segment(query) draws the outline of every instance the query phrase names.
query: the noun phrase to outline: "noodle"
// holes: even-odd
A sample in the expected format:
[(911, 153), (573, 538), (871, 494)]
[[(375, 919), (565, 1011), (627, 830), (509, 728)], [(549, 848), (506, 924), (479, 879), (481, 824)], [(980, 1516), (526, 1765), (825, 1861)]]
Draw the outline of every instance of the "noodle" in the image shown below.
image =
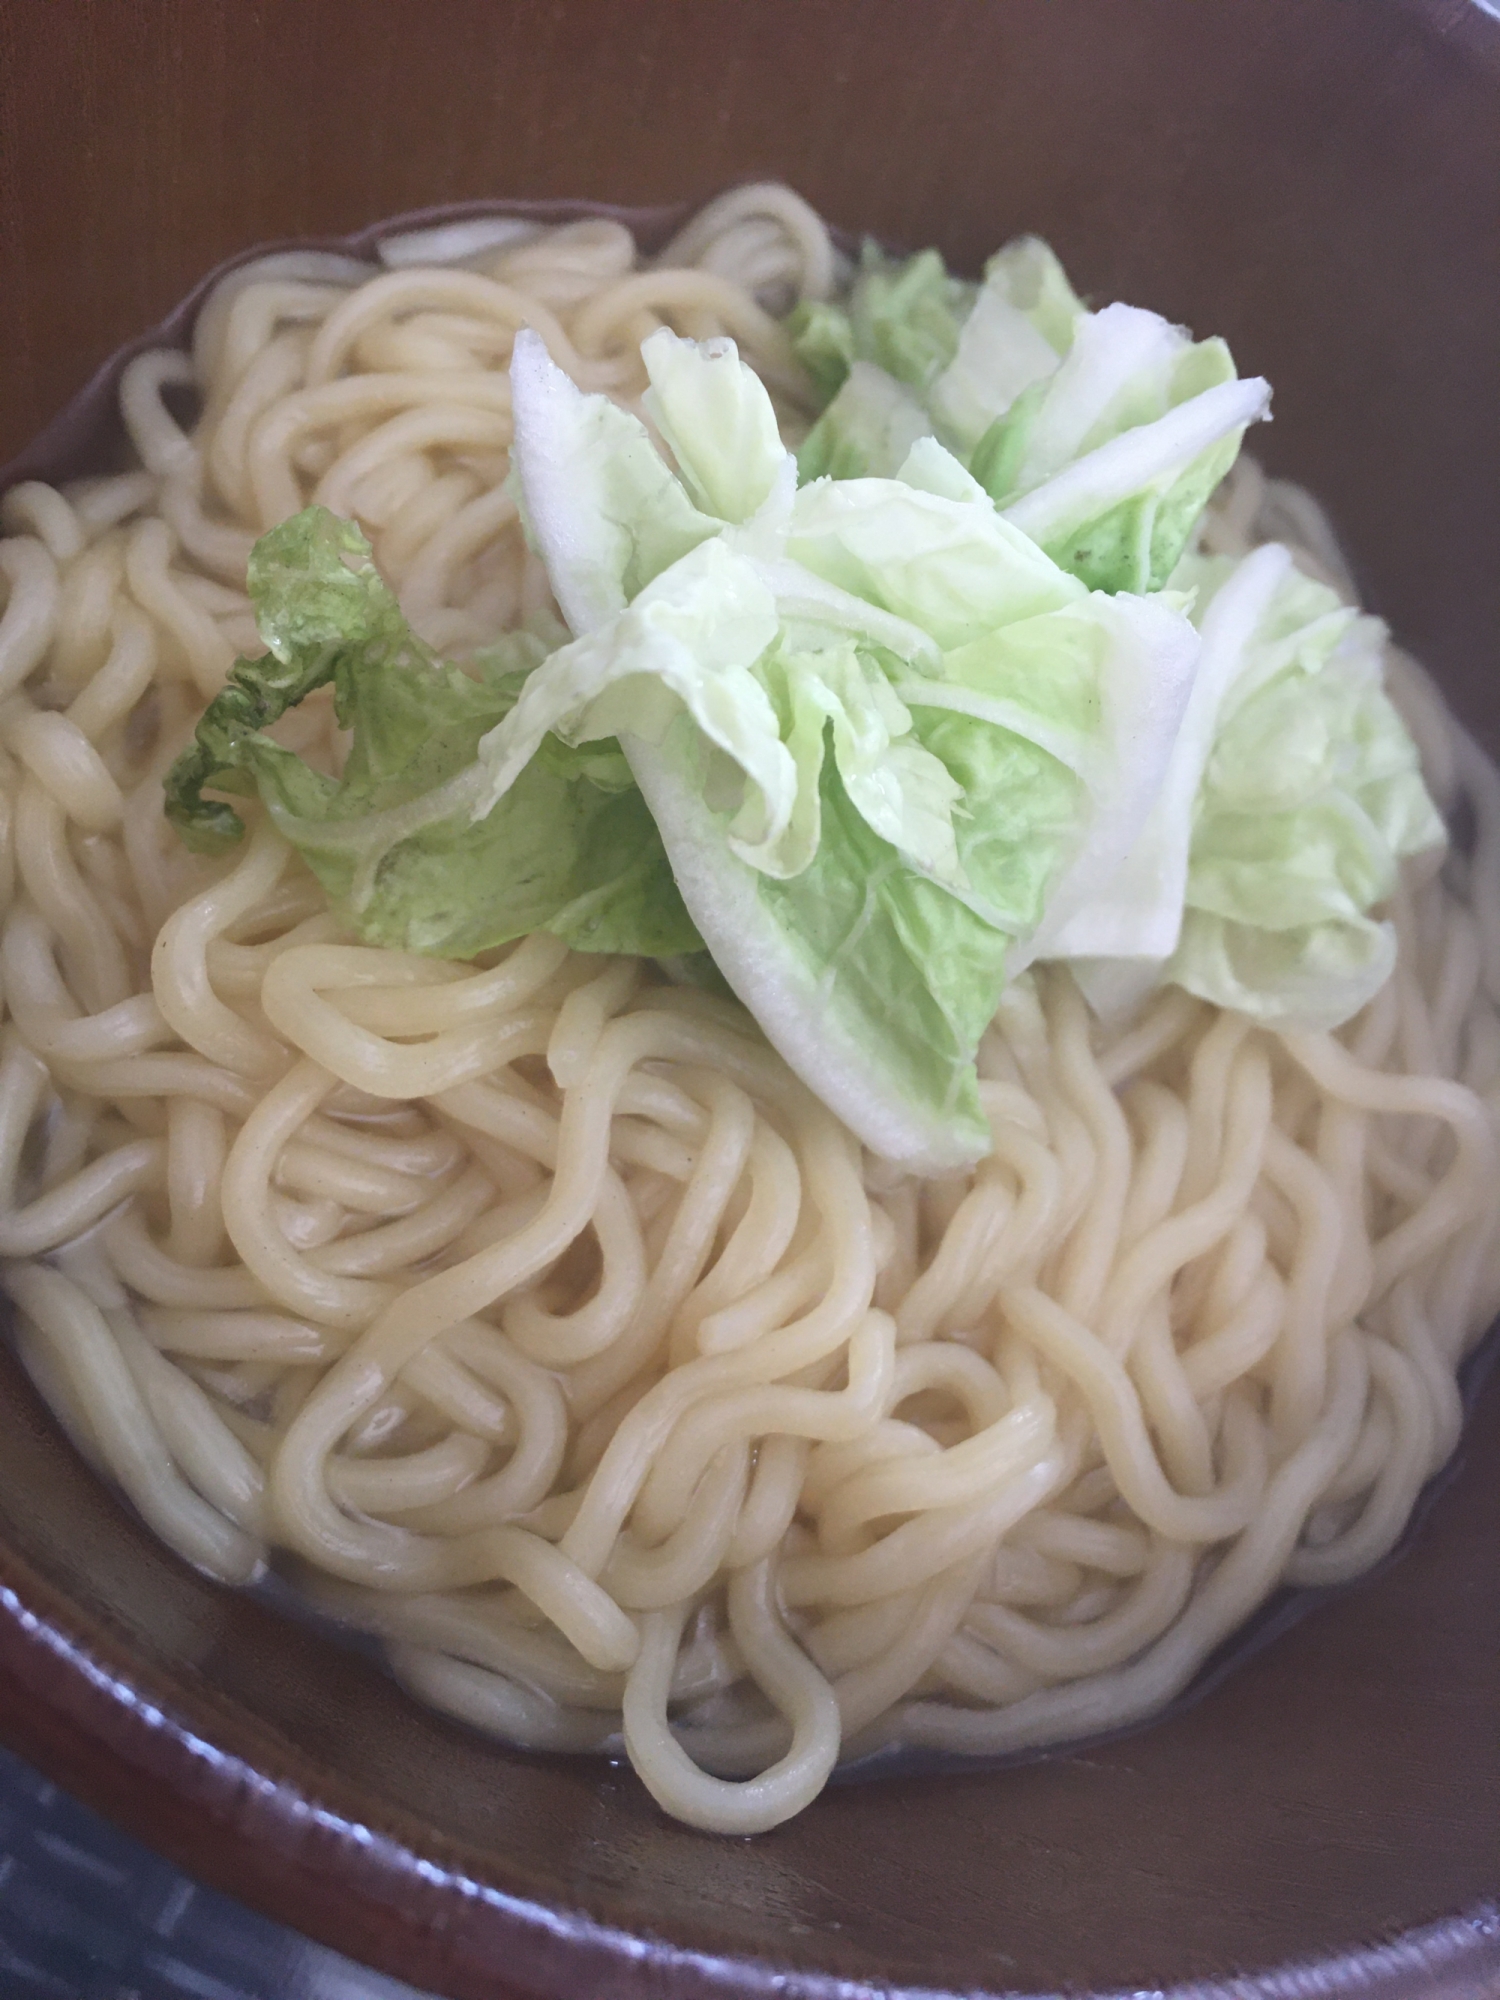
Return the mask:
[[(507, 488), (510, 342), (529, 325), (577, 382), (639, 407), (645, 333), (733, 334), (798, 437), (813, 405), (778, 314), (837, 285), (841, 263), (821, 222), (784, 188), (743, 188), (709, 207), (647, 265), (616, 222), (459, 227), (385, 245), (387, 270), (338, 258), (268, 257), (227, 277), (200, 312), (192, 354), (146, 353), (126, 367), (120, 401), (141, 471), (7, 496), (0, 553), (0, 1255), (24, 1361), (76, 1444), (186, 1560), (241, 1583), (281, 1549), (314, 1599), (385, 1638), (394, 1672), (421, 1698), (507, 1740), (541, 1749), (624, 1750), (665, 1810), (697, 1826), (742, 1834), (775, 1825), (815, 1798), (837, 1761), (893, 1742), (990, 1755), (1113, 1728), (1158, 1709), (1276, 1585), (1338, 1583), (1386, 1553), (1459, 1433), (1456, 1367), (1500, 1304), (1500, 1246), (1488, 1219), (1500, 1117), (1500, 780), (1411, 661), (1393, 653), (1390, 676), (1441, 804), (1472, 836), (1440, 869), (1411, 865), (1392, 909), (1401, 944), (1393, 980), (1342, 1033), (1274, 1032), (1168, 989), (1123, 1031), (1102, 1031), (1064, 970), (1038, 966), (1009, 989), (979, 1057), (994, 1151), (966, 1176), (917, 1184), (870, 1157), (766, 1048), (746, 1015), (641, 963), (584, 956), (541, 934), (466, 966), (357, 944), (263, 812), (227, 861), (193, 858), (163, 821), (161, 779), (239, 651), (257, 647), (244, 570), (253, 537), (315, 498), (358, 517), (424, 639), (458, 657), (550, 604)], [(1242, 460), (1203, 524), (1203, 546), (1236, 555), (1275, 535), (1347, 595), (1342, 557), (1315, 504)], [(283, 720), (280, 739), (332, 769), (341, 747), (326, 690)]]

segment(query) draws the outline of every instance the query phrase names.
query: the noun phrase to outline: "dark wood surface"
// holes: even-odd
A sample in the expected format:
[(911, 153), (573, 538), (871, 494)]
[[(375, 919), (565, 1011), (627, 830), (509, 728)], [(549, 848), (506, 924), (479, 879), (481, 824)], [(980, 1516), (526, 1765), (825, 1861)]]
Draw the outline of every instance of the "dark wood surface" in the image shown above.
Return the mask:
[[(24, 442), (117, 344), (157, 319), (217, 260), (265, 238), (343, 232), (408, 206), (472, 197), (573, 195), (635, 204), (694, 199), (748, 174), (789, 177), (842, 225), (942, 247), (968, 266), (1018, 227), (1050, 234), (1086, 291), (1142, 301), (1230, 340), (1278, 389), (1266, 455), (1328, 495), (1373, 596), (1493, 740), (1500, 741), (1493, 661), (1500, 622), (1500, 26), (1466, 0), (1239, 0), (1232, 10), (1192, 0), (762, 0), (573, 0), (296, 0), (9, 0), (0, 14), (0, 457)], [(1273, 1969), (1320, 1960), (1327, 1990), (1398, 1996), (1500, 1992), (1500, 1478), (1500, 1395), (1480, 1405), (1461, 1478), (1390, 1572), (1312, 1617), (1182, 1715), (1122, 1742), (1013, 1771), (834, 1788), (795, 1824), (753, 1842), (708, 1839), (663, 1820), (628, 1773), (507, 1754), (413, 1708), (374, 1668), (250, 1599), (213, 1590), (156, 1547), (61, 1447), (12, 1368), (0, 1367), (0, 1735), (197, 1873), (371, 1963), (456, 1995), (781, 1993), (830, 2000), (890, 1986), (960, 1992), (1124, 1991), (1264, 1972), (1256, 1994), (1301, 1990)]]

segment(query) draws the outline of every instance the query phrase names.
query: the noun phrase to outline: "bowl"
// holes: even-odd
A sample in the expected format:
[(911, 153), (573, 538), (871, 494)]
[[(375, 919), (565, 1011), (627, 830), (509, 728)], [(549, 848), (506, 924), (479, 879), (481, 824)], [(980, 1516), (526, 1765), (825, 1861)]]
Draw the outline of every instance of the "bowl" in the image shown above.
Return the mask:
[[(645, 1), (309, 1), (104, 9), (58, 0), (7, 20), (0, 225), (6, 245), (0, 449), (19, 473), (68, 472), (113, 450), (106, 361), (225, 257), (273, 239), (372, 244), (371, 219), (480, 197), (638, 204), (647, 234), (724, 185), (767, 173), (789, 179), (837, 224), (913, 245), (935, 241), (962, 268), (1020, 228), (1048, 235), (1086, 293), (1138, 299), (1230, 343), (1278, 392), (1261, 455), (1328, 501), (1367, 594), (1492, 749), (1500, 745), (1492, 650), (1500, 622), (1500, 261), (1493, 137), (1500, 117), (1500, 23), (1479, 0), (1367, 0), (1356, 21), (1344, 0), (1119, 6), (1117, 0), (764, 1), (734, 10)], [(1007, 1769), (835, 1784), (802, 1818), (754, 1841), (707, 1838), (663, 1818), (628, 1770), (508, 1752), (413, 1706), (375, 1665), (259, 1599), (215, 1589), (163, 1550), (69, 1452), (8, 1356), (0, 1355), (0, 1738), (200, 1878), (389, 1973), (462, 2000), (493, 1996), (996, 1994), (1471, 1995), (1500, 1989), (1500, 1595), (1491, 1586), (1500, 1531), (1500, 1391), (1478, 1392), (1457, 1468), (1394, 1563), (1299, 1621), (1147, 1730)]]

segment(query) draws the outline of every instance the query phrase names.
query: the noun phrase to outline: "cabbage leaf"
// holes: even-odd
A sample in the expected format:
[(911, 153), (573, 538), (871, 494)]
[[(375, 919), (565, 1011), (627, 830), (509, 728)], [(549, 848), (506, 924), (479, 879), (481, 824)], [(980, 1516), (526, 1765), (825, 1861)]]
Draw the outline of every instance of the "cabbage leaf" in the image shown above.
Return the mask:
[(954, 454), (1014, 523), (1068, 571), (1093, 589), (1146, 594), (1160, 589), (1184, 552), (1207, 499), (1234, 462), (1245, 427), (1269, 414), (1269, 390), (1263, 380), (1240, 381), (1223, 340), (1197, 342), (1158, 315), (1119, 303), (1091, 313), (1078, 299), (1051, 248), (1035, 237), (1021, 237), (992, 256), (978, 289), (951, 278), (934, 250), (899, 264), (868, 244), (845, 306), (821, 302), (792, 315), (794, 342), (828, 403), (798, 455), (801, 478), (887, 476), (926, 427)]
[[(495, 808), (475, 818), (472, 801), (477, 746), (511, 710), (549, 644), (538, 635), (517, 632), (478, 657), (472, 674), (439, 662), (411, 631), (359, 528), (313, 506), (263, 536), (252, 553), (248, 584), (267, 655), (239, 662), (166, 780), (166, 816), (198, 851), (225, 852), (242, 836), (242, 823), (231, 805), (209, 791), (257, 789), (271, 815), (366, 941), (464, 958), (534, 930), (551, 930), (579, 949), (665, 955), (701, 950), (651, 818), (615, 744), (577, 752), (549, 742)], [(350, 751), (338, 777), (319, 770), (265, 733), (280, 714), (331, 682), (340, 726), (353, 731)]]
[(1443, 824), (1423, 784), (1415, 744), (1381, 686), (1385, 628), (1297, 570), (1287, 550), (1271, 543), (1244, 559), (1188, 557), (1173, 580), (1195, 590), (1203, 660), (1166, 777), (1141, 838), (1051, 942), (1049, 955), (1075, 958), (1079, 980), (1098, 1010), (1118, 1015), (1162, 979), (1264, 1021), (1327, 1028), (1348, 1020), (1380, 989), (1394, 964), (1394, 931), (1371, 913), (1394, 889), (1399, 861), (1443, 842)]
[(986, 265), (984, 282), (961, 330), (952, 361), (933, 384), (928, 401), (939, 434), (965, 461), (1031, 385), (1052, 375), (1072, 347), (1078, 324), (1088, 316), (1049, 245), (1030, 235), (1004, 246)]
[(824, 476), (836, 479), (896, 476), (918, 439), (932, 434), (933, 425), (922, 403), (901, 383), (871, 362), (855, 359), (843, 383), (797, 451), (797, 472), (802, 484)]
[[(951, 1172), (989, 1149), (973, 1058), (1006, 980), (1037, 959), (1068, 960), (1097, 1009), (1118, 1014), (1164, 980), (1269, 1021), (1347, 1019), (1390, 971), (1392, 932), (1371, 913), (1392, 888), (1399, 859), (1443, 837), (1408, 735), (1381, 688), (1382, 627), (1342, 606), (1273, 547), (1238, 563), (1181, 553), (1246, 424), (1265, 412), (1265, 384), (1237, 380), (1228, 351), (1126, 306), (1088, 313), (1044, 244), (1023, 238), (992, 259), (980, 289), (951, 280), (935, 252), (899, 263), (868, 249), (847, 304), (806, 309), (793, 330), (829, 400), (796, 459), (784, 446), (768, 393), (728, 339), (694, 343), (661, 328), (644, 343), (646, 423), (603, 396), (582, 393), (523, 329), (511, 357), (514, 488), (568, 628), (514, 633), (461, 667), (440, 662), (410, 629), (358, 529), (312, 507), (256, 544), (249, 584), (267, 655), (240, 662), (167, 780), (167, 813), (193, 846), (223, 853), (243, 832), (228, 793), (254, 790), (364, 938), (463, 958), (536, 928), (579, 946), (713, 965), (801, 1078), (874, 1150), (916, 1172)], [(340, 772), (318, 769), (269, 734), (278, 716), (328, 684), (352, 746)]]
[(794, 308), (787, 322), (793, 346), (825, 402), (840, 389), (856, 360), (878, 365), (886, 375), (922, 395), (954, 360), (978, 287), (950, 275), (939, 252), (932, 248), (905, 259), (890, 257), (870, 238), (862, 244), (860, 264), (844, 303), (806, 302)]
[[(512, 365), (517, 464), (529, 523), (576, 636), (532, 673), (513, 710), (478, 747), (485, 806), (506, 795), (545, 741), (619, 740), (659, 828), (684, 901), (720, 970), (794, 1069), (872, 1148), (921, 1171), (949, 1170), (988, 1149), (972, 1058), (1013, 956), (1023, 959), (1052, 892), (1086, 876), (1096, 841), (1128, 845), (1143, 821), (1188, 696), (1198, 641), (1176, 601), (1094, 596), (998, 513), (961, 466), (928, 437), (908, 454), (914, 479), (875, 477), (794, 486), (791, 455), (772, 463), (773, 411), (757, 377), (741, 363), (738, 387), (723, 381), (725, 343), (699, 347), (660, 331), (644, 345), (653, 416), (684, 472), (682, 496), (665, 500), (638, 481), (639, 513), (595, 520), (602, 494), (614, 504), (630, 483), (598, 462), (567, 475), (568, 454), (635, 453), (639, 441), (569, 405), (588, 404), (532, 335), (518, 335)], [(677, 520), (688, 501), (719, 519), (718, 533), (645, 576), (640, 552), (666, 549), (652, 512)], [(613, 578), (590, 566), (608, 528), (618, 530)], [(532, 493), (530, 466), (548, 467), (548, 493)], [(744, 466), (743, 482), (702, 471), (707, 465)]]

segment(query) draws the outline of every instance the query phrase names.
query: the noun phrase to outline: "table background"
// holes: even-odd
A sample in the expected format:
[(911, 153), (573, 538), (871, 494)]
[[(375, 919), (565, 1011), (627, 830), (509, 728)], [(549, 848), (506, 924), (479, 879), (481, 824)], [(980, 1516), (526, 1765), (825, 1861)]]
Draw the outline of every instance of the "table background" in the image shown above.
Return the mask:
[(58, 1789), (18, 1759), (0, 1750), (0, 1991), (6, 2000), (425, 2000), (416, 1989), (352, 1963), (195, 1882)]

